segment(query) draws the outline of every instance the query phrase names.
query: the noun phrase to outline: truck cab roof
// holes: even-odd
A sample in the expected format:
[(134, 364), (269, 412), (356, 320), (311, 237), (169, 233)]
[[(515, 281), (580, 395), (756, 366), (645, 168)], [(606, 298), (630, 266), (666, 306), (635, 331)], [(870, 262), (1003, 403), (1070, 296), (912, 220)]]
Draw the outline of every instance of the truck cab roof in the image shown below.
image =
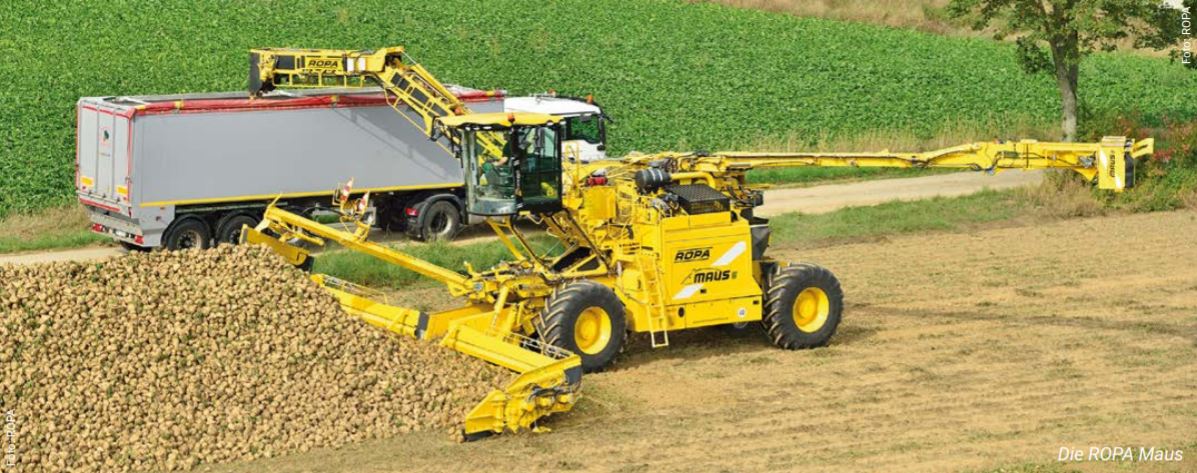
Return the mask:
[(533, 95), (535, 96), (506, 97), (504, 101), (505, 112), (531, 112), (566, 117), (598, 114), (602, 114), (602, 109), (594, 104), (574, 99), (541, 95)]

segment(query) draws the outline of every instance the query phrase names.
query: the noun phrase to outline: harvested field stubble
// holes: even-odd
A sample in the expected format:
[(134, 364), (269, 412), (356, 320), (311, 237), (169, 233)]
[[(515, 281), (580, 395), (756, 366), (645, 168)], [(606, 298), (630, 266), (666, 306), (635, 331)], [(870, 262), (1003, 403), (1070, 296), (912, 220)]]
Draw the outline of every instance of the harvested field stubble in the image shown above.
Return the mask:
[(391, 336), (341, 312), (334, 299), (294, 269), (258, 248), (224, 247), (208, 251), (135, 254), (102, 264), (57, 263), (48, 265), (0, 267), (0, 409), (14, 411), (19, 418), (19, 471), (133, 471), (151, 469), (187, 469), (197, 464), (269, 456), (456, 424), (485, 393), (508, 377), (503, 370), (430, 344)]

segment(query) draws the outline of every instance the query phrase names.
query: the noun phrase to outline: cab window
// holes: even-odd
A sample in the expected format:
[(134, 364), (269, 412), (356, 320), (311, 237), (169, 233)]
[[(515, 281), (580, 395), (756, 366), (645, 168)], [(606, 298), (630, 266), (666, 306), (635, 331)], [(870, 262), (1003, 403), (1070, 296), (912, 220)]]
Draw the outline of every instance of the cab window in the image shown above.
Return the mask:
[(601, 144), (603, 141), (603, 130), (602, 119), (596, 115), (586, 115), (571, 118), (567, 120), (566, 141), (578, 140), (582, 140), (592, 144)]

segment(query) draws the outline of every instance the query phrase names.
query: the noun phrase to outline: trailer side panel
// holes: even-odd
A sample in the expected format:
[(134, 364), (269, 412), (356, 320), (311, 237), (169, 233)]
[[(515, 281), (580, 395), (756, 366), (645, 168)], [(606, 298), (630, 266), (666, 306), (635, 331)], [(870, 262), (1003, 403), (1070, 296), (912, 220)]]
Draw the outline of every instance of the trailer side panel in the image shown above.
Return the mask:
[(153, 115), (138, 117), (136, 134), (141, 143), (140, 151), (149, 158), (139, 162), (140, 206), (184, 205), (222, 201), (258, 200), (274, 194), (301, 195), (330, 192), (338, 182), (353, 178), (357, 189), (392, 190), (459, 186), (462, 182), (462, 170), (451, 155), (389, 108), (379, 107), (324, 108), (278, 111), (234, 112)]

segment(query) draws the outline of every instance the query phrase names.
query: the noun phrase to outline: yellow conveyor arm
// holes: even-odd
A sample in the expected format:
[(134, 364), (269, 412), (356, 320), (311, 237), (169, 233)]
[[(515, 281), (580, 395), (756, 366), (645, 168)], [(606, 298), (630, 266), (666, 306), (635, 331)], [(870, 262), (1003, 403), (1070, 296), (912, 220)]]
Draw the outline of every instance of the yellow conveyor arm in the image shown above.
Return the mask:
[[(446, 285), (457, 296), (467, 287), (468, 276), (383, 245), (366, 240), (364, 233), (352, 233), (319, 223), (299, 215), (271, 205), (264, 211), (263, 218), (257, 229), (250, 229), (251, 235), (267, 228), (282, 238), (263, 237), (274, 242), (263, 241), (254, 237), (252, 243), (263, 243), (287, 257), (288, 261), (297, 266), (302, 265), (309, 256), (307, 251), (286, 243), (290, 238), (298, 238), (322, 246), (325, 240), (329, 240), (355, 251), (367, 254), (399, 266)], [(279, 248), (282, 244), (292, 248)]]
[(636, 157), (637, 160), (673, 159), (677, 164), (677, 171), (707, 173), (716, 176), (745, 171), (750, 169), (806, 166), (835, 167), (955, 168), (979, 171), (998, 172), (1011, 169), (1064, 169), (1073, 171), (1096, 183), (1099, 188), (1120, 191), (1133, 185), (1134, 159), (1149, 155), (1154, 151), (1152, 138), (1135, 141), (1120, 137), (1106, 137), (1099, 143), (1042, 142), (1029, 140), (1010, 142), (980, 142), (920, 153), (893, 153), (888, 151), (872, 153), (805, 152), (785, 153), (755, 152), (720, 152), (708, 154), (684, 153), (663, 153)]

